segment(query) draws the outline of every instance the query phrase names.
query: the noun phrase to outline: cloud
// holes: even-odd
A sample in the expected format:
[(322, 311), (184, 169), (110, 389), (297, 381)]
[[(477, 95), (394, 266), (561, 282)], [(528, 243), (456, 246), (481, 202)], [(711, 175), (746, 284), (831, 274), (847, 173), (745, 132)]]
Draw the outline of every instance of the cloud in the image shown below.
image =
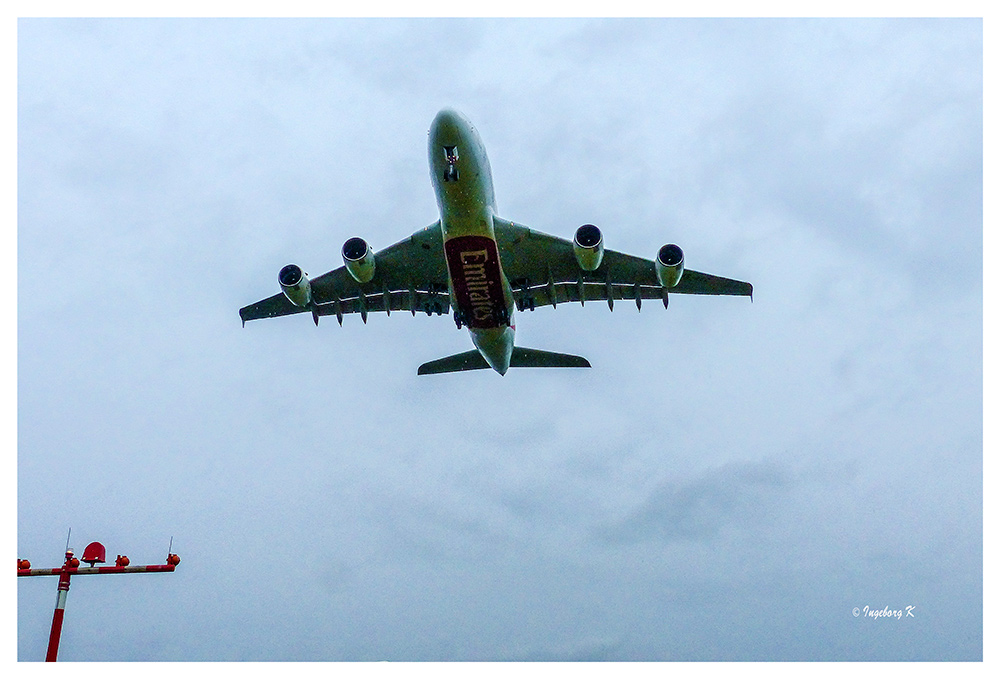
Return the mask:
[(519, 661), (536, 662), (589, 662), (622, 661), (624, 649), (621, 641), (610, 639), (596, 638), (594, 639), (584, 639), (568, 644), (536, 649), (522, 654), (515, 654), (515, 659)]
[(669, 542), (688, 540), (698, 541), (712, 539), (729, 525), (740, 525), (760, 521), (773, 512), (775, 506), (795, 483), (788, 472), (774, 462), (742, 462), (724, 465), (691, 480), (669, 479), (655, 488), (644, 502), (623, 519), (598, 530), (598, 536), (611, 543), (628, 543), (650, 540)]

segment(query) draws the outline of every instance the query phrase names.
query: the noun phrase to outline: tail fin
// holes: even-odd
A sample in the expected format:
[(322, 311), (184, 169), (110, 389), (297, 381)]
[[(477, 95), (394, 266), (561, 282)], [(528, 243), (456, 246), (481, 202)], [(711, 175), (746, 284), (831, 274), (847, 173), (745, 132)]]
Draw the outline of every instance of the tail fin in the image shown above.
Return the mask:
[[(514, 346), (509, 367), (591, 367), (589, 361), (583, 357)], [(417, 375), (436, 374), (490, 368), (488, 363), (476, 349), (425, 363), (418, 368)]]

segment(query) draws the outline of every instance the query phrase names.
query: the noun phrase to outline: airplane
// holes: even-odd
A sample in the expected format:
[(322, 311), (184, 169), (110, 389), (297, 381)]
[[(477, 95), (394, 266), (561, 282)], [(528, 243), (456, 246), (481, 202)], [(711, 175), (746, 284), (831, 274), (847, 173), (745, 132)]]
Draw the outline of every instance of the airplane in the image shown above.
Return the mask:
[(515, 346), (514, 312), (571, 302), (606, 301), (612, 312), (615, 300), (633, 300), (638, 310), (645, 299), (660, 299), (666, 309), (669, 294), (752, 296), (752, 284), (685, 269), (682, 249), (673, 243), (661, 247), (654, 262), (604, 248), (603, 233), (592, 223), (579, 226), (572, 242), (534, 230), (498, 216), (490, 165), (480, 135), (466, 116), (448, 107), (436, 114), (428, 134), (428, 153), (431, 177), (441, 219), (403, 240), (377, 252), (361, 237), (350, 237), (341, 248), (344, 265), (312, 280), (294, 263), (283, 267), (277, 276), (281, 292), (239, 310), (242, 321), (310, 312), (316, 326), (321, 316), (335, 315), (341, 325), (346, 314), (358, 313), (365, 324), (370, 312), (406, 311), (442, 315), (451, 311), (458, 330), (466, 326), (476, 349), (428, 362), (418, 367), (418, 376), (490, 368), (502, 376), (512, 367), (591, 367), (583, 357)]

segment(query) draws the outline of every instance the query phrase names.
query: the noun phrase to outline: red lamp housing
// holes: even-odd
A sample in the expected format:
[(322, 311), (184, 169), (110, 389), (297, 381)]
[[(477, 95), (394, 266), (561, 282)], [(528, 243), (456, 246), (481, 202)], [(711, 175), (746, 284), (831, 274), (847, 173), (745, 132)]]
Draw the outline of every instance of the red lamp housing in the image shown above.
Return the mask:
[(105, 547), (100, 542), (91, 542), (85, 549), (82, 557), (82, 561), (88, 563), (91, 567), (96, 563), (105, 563), (106, 553)]

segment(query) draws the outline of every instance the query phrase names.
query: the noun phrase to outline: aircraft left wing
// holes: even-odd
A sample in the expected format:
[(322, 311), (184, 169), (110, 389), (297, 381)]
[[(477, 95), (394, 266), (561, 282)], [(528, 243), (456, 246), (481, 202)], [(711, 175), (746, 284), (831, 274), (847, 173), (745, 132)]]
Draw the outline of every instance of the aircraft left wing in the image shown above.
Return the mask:
[(314, 320), (318, 322), (318, 316), (336, 315), (341, 322), (344, 314), (359, 313), (365, 321), (369, 312), (407, 310), (414, 314), (418, 311), (441, 314), (449, 312), (448, 282), (440, 222), (436, 222), (401, 241), (375, 253), (375, 269), (373, 278), (368, 283), (358, 283), (343, 265), (310, 281), (312, 302), (307, 306), (295, 306), (282, 292), (240, 309), (241, 321), (275, 317), (298, 313), (312, 312)]
[(638, 307), (643, 299), (658, 299), (666, 303), (668, 294), (731, 295), (752, 296), (752, 284), (686, 269), (676, 286), (665, 289), (660, 285), (653, 261), (606, 249), (600, 265), (595, 271), (583, 271), (577, 262), (571, 242), (503, 219), (494, 218), (495, 232), (504, 270), (507, 275), (519, 310), (534, 310), (535, 306), (556, 305), (560, 303), (604, 300), (613, 309), (614, 300), (634, 300)]

